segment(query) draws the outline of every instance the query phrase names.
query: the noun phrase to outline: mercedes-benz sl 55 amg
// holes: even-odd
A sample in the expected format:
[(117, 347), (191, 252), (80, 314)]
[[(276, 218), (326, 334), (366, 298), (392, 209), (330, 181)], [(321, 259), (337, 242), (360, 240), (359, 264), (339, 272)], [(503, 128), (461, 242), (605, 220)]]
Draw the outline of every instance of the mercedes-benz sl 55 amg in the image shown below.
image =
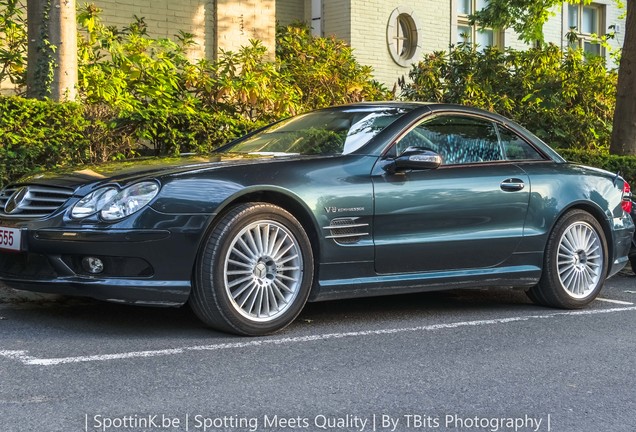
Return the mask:
[(445, 289), (493, 286), (523, 288), (535, 303), (560, 308), (581, 308), (597, 297), (605, 280), (626, 266), (633, 232), (629, 186), (618, 174), (571, 164), (530, 132), (504, 117), (480, 110), (453, 105), (386, 102), (353, 104), (315, 111), (277, 122), (203, 156), (135, 162), (115, 169), (111, 166), (33, 176), (9, 185), (0, 192), (0, 280), (10, 287), (143, 305), (177, 306), (189, 303), (196, 315), (210, 327), (243, 335), (262, 335), (280, 330), (296, 319), (306, 302)]

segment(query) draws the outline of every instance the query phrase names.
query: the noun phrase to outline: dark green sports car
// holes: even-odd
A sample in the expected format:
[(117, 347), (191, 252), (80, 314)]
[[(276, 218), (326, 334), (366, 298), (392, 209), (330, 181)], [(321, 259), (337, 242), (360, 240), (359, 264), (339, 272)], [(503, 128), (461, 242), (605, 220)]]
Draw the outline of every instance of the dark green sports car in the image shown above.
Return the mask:
[(159, 306), (178, 306), (188, 302), (198, 317), (212, 328), (245, 335), (261, 335), (278, 331), (292, 322), (308, 301), (314, 301), (467, 287), (502, 286), (523, 288), (539, 304), (562, 308), (581, 308), (596, 298), (606, 279), (626, 266), (635, 225), (627, 211), (631, 196), (628, 185), (618, 174), (570, 164), (535, 136), (506, 118), (476, 109), (450, 105), (387, 102), (355, 104), (316, 111), (278, 122), (222, 147), (209, 156), (166, 161), (140, 161), (132, 165), (37, 176), (9, 185), (0, 194), (0, 281), (14, 288), (83, 296), (112, 301)]

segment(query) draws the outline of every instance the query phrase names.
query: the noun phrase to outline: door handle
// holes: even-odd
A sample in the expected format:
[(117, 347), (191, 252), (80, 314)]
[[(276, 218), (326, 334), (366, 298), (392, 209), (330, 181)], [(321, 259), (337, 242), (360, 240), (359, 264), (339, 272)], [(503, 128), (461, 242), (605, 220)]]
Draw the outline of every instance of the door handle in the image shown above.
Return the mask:
[(505, 180), (500, 184), (500, 188), (504, 191), (509, 192), (519, 191), (525, 188), (525, 184), (522, 179), (514, 178), (509, 178)]

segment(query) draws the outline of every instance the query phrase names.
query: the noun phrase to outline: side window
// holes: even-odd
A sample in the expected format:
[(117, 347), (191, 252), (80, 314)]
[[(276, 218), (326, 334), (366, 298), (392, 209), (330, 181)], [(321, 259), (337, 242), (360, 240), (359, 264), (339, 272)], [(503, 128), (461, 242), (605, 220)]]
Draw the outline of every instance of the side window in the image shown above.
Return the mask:
[(542, 155), (528, 143), (513, 132), (500, 126), (499, 129), (499, 133), (501, 141), (505, 154), (507, 160), (542, 160), (544, 159)]
[(397, 153), (399, 154), (409, 147), (414, 146), (433, 150), (442, 157), (442, 165), (470, 164), (483, 162), (498, 161), (504, 159), (494, 124), (488, 121), (466, 116), (451, 115), (436, 117), (430, 120), (425, 121), (406, 134), (397, 144)]
[(426, 127), (426, 123), (422, 123), (417, 126), (399, 140), (396, 144), (396, 154), (399, 155), (403, 153), (408, 147), (415, 147), (432, 150), (439, 153), (439, 144), (432, 142), (429, 138), (430, 132)]

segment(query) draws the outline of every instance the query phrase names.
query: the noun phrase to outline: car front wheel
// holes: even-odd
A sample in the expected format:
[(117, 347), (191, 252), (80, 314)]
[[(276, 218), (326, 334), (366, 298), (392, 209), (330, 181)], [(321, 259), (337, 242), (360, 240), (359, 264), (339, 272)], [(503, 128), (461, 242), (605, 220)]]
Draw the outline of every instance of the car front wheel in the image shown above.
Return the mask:
[(216, 329), (237, 334), (255, 336), (268, 334), (281, 330), (292, 322), (301, 311), (308, 297), (313, 279), (313, 256), (310, 242), (300, 223), (286, 210), (268, 203), (248, 203), (236, 206), (223, 216), (210, 233), (199, 256), (190, 304), (196, 315), (206, 324)]
[(582, 210), (576, 209), (568, 212), (557, 222), (548, 240), (545, 253), (543, 273), (539, 283), (528, 291), (529, 297), (535, 302), (546, 306), (570, 309), (580, 308), (588, 304), (596, 298), (604, 283), (608, 268), (608, 256), (606, 239), (602, 228), (597, 220), (590, 214)]

